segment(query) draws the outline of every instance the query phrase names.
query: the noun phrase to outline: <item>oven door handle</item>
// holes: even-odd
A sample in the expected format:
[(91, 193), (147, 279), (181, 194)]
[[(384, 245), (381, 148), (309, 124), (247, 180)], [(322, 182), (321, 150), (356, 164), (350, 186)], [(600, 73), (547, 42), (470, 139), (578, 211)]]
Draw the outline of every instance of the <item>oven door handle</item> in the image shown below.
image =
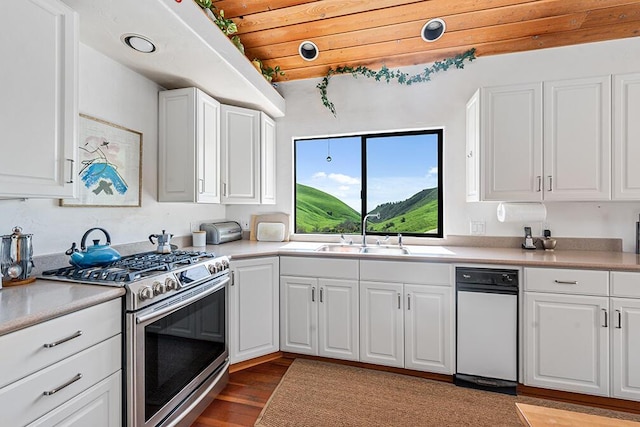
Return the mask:
[(229, 276), (222, 281), (209, 289), (173, 304), (171, 304), (161, 309), (144, 314), (137, 315), (135, 319), (137, 325), (166, 315), (176, 311), (196, 301), (214, 293), (224, 287), (229, 281)]

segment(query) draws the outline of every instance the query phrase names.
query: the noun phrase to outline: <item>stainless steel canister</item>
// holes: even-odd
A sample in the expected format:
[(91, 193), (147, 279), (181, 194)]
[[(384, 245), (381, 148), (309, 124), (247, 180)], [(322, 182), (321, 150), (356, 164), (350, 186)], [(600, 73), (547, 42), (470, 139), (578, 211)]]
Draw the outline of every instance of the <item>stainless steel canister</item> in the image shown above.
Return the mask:
[(32, 234), (23, 234), (21, 227), (17, 226), (13, 228), (13, 234), (7, 235), (3, 235), (0, 247), (0, 272), (2, 276), (2, 281), (6, 282), (12, 280), (23, 280), (28, 278), (33, 266), (33, 259)]

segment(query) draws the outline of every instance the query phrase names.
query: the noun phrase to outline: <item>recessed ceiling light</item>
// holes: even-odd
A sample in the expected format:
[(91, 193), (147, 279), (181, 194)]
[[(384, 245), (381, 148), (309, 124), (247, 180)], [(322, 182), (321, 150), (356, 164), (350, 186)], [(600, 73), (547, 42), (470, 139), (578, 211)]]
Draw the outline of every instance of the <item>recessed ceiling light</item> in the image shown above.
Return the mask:
[(423, 27), (421, 31), (421, 36), (424, 41), (431, 42), (438, 40), (444, 33), (446, 29), (446, 25), (444, 21), (438, 17), (427, 22)]
[(312, 61), (317, 58), (319, 54), (319, 50), (317, 46), (313, 42), (309, 41), (303, 41), (299, 46), (299, 53), (302, 58), (307, 61)]
[(129, 47), (139, 52), (146, 53), (151, 53), (155, 51), (156, 47), (151, 40), (143, 36), (135, 34), (126, 34), (121, 37), (122, 42)]

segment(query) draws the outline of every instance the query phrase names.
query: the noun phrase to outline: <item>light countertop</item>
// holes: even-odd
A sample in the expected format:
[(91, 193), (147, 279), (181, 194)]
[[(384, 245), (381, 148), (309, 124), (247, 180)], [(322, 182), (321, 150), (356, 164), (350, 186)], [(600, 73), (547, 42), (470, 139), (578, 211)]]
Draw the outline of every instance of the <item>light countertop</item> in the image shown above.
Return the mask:
[(124, 288), (77, 284), (37, 279), (34, 283), (19, 286), (3, 287), (0, 291), (0, 336), (38, 323), (39, 323), (104, 302), (123, 296), (125, 292)]
[(327, 243), (309, 242), (262, 242), (243, 240), (217, 245), (208, 245), (204, 248), (185, 248), (187, 249), (204, 250), (214, 252), (218, 255), (226, 255), (234, 259), (243, 259), (261, 256), (274, 256), (278, 255), (332, 257), (363, 259), (379, 259), (399, 261), (437, 262), (535, 267), (592, 269), (628, 271), (640, 271), (640, 256), (634, 253), (601, 251), (571, 250), (557, 250), (553, 251), (535, 250), (531, 251), (522, 249), (455, 246), (423, 246), (405, 245), (410, 254), (402, 255), (317, 252), (314, 250)]

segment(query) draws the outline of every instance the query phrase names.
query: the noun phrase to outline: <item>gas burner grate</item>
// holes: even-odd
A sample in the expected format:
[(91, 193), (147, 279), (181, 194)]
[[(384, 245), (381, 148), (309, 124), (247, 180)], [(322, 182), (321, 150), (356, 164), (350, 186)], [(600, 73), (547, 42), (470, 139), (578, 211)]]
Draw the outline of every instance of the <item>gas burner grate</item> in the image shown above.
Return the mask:
[(187, 251), (175, 251), (165, 254), (150, 252), (126, 256), (115, 262), (106, 266), (100, 267), (79, 268), (74, 266), (70, 266), (44, 271), (42, 276), (56, 276), (71, 281), (129, 283), (153, 272), (171, 271), (177, 268), (199, 262), (206, 258), (215, 258), (215, 253)]

